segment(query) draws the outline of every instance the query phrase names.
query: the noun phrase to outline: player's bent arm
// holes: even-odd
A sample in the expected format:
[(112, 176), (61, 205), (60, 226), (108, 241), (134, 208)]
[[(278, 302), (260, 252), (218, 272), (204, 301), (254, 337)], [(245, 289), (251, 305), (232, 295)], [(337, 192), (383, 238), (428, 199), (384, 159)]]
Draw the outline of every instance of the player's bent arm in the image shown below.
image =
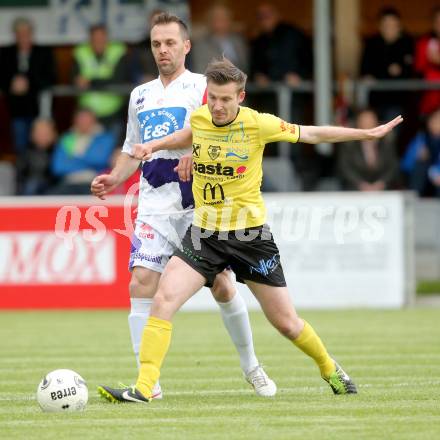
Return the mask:
[(390, 132), (393, 128), (402, 122), (403, 119), (400, 115), (387, 123), (370, 129), (361, 129), (332, 126), (300, 126), (300, 131), (299, 142), (314, 144), (325, 142), (332, 143), (340, 142), (369, 140), (380, 139)]
[(144, 143), (133, 144), (133, 154), (135, 158), (142, 160), (150, 160), (152, 153), (162, 150), (170, 150), (188, 148), (192, 143), (192, 133), (190, 127), (184, 127), (183, 129), (175, 131), (175, 132), (167, 136)]
[(123, 151), (119, 156), (113, 169), (110, 174), (102, 174), (95, 177), (91, 183), (91, 193), (100, 199), (105, 200), (105, 196), (112, 192), (119, 185), (130, 177), (139, 167), (140, 161), (136, 159)]
[(112, 170), (110, 174), (112, 177), (116, 179), (118, 185), (124, 182), (136, 172), (140, 165), (140, 160), (139, 160), (125, 152), (121, 152), (117, 159), (115, 166)]
[(156, 144), (152, 146), (152, 151), (154, 152), (166, 149), (167, 150), (188, 148), (192, 143), (192, 132), (190, 127), (184, 127), (183, 129), (175, 131), (175, 132), (158, 140)]

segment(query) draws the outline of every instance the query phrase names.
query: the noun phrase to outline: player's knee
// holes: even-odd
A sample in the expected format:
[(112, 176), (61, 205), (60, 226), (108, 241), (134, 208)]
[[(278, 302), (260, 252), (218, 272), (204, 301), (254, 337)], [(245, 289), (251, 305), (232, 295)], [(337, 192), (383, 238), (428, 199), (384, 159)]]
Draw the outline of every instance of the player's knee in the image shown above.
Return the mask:
[(134, 277), (132, 277), (129, 283), (129, 289), (130, 297), (137, 297), (141, 296), (139, 294), (141, 291), (141, 285), (138, 279)]
[(211, 291), (213, 296), (217, 302), (227, 302), (231, 301), (235, 294), (235, 289), (233, 285), (227, 272), (220, 272), (216, 277), (212, 286)]
[(178, 309), (178, 302), (173, 292), (163, 288), (159, 288), (155, 295), (151, 311), (151, 315), (158, 317), (162, 319), (171, 320), (175, 313)]
[(161, 309), (167, 309), (173, 306), (173, 305), (176, 301), (176, 298), (172, 291), (163, 288), (159, 288), (156, 293), (155, 297), (154, 298), (154, 304), (156, 308)]
[(129, 283), (129, 291), (130, 297), (135, 298), (151, 298), (154, 296), (157, 286), (157, 280), (147, 272), (145, 273), (141, 273), (135, 270), (132, 274), (131, 279)]
[(295, 319), (291, 317), (287, 317), (279, 320), (274, 324), (276, 328), (282, 335), (291, 340), (296, 339), (299, 335), (301, 333), (302, 327), (301, 321), (297, 318)]

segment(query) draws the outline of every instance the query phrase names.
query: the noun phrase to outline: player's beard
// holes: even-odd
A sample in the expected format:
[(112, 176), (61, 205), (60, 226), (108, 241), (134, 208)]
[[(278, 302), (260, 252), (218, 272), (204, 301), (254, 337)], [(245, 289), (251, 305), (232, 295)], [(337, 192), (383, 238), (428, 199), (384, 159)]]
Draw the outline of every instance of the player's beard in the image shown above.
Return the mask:
[(160, 65), (159, 63), (158, 67), (159, 73), (164, 76), (170, 76), (174, 74), (176, 72), (177, 68), (175, 63), (171, 62), (169, 63), (164, 65)]

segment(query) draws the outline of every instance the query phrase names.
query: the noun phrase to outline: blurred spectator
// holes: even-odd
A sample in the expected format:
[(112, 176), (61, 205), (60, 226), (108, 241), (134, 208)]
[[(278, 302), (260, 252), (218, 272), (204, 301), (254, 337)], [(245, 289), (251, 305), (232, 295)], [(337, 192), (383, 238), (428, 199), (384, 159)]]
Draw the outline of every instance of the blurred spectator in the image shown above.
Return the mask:
[(0, 86), (5, 94), (12, 120), (12, 127), (15, 150), (18, 155), (23, 154), (29, 141), (30, 128), (33, 120), (39, 113), (39, 93), (54, 84), (55, 78), (53, 56), (51, 50), (34, 44), (33, 37), (33, 25), (27, 18), (17, 18), (13, 24), (13, 30), (16, 42), (11, 46), (0, 49)]
[(17, 161), (17, 169), (19, 184), (19, 193), (23, 195), (40, 195), (45, 193), (54, 182), (50, 169), (51, 157), (56, 139), (57, 135), (54, 123), (52, 120), (40, 118), (35, 120), (32, 125), (31, 136), (31, 141), (28, 147), (26, 155), (22, 155)]
[(335, 177), (335, 156), (334, 158), (333, 148), (328, 152), (321, 152), (319, 148), (315, 145), (297, 143), (297, 150), (292, 149), (292, 158), (294, 162), (295, 169), (299, 178), (301, 191), (307, 191), (305, 192), (320, 190), (319, 186), (323, 178), (331, 179)]
[(128, 82), (126, 46), (118, 42), (109, 42), (107, 30), (104, 25), (95, 25), (90, 28), (90, 41), (75, 48), (74, 53), (73, 80), (76, 86), (83, 91), (79, 99), (80, 107), (91, 109), (106, 128), (112, 132), (118, 141), (122, 130), (121, 123), (122, 111), (126, 99), (123, 95), (100, 89), (116, 84), (123, 84)]
[(241, 35), (233, 31), (233, 24), (231, 11), (225, 6), (221, 4), (216, 4), (208, 10), (207, 17), (207, 33), (194, 42), (192, 52), (192, 67), (195, 72), (203, 73), (207, 65), (213, 58), (224, 56), (230, 60), (244, 72), (248, 72), (248, 50), (246, 41)]
[(152, 11), (148, 20), (149, 24), (149, 28), (147, 31), (147, 36), (134, 48), (131, 56), (130, 79), (135, 84), (141, 84), (152, 80), (158, 77), (158, 72), (154, 58), (151, 49), (151, 42), (149, 29), (151, 29), (151, 24), (157, 15), (158, 15), (164, 12), (158, 8)]
[[(395, 8), (385, 8), (379, 13), (378, 33), (366, 40), (362, 57), (361, 70), (361, 74), (364, 79), (403, 79), (410, 78), (412, 74), (413, 58), (414, 47), (412, 38), (402, 30), (401, 16)], [(370, 96), (370, 105), (377, 110), (381, 119), (388, 120), (403, 112), (402, 109), (405, 104), (406, 94), (399, 92), (373, 92)]]
[[(440, 8), (436, 8), (433, 13), (433, 28), (430, 34), (422, 37), (416, 42), (415, 63), (415, 70), (427, 80), (430, 81), (440, 81)], [(423, 94), (420, 109), (421, 113), (426, 115), (437, 109), (440, 105), (440, 91), (428, 91)]]
[(97, 174), (101, 173), (110, 166), (110, 161), (115, 145), (115, 138), (110, 132), (106, 132), (98, 122), (94, 113), (89, 108), (84, 108), (77, 111), (74, 117), (73, 126), (71, 130), (63, 135), (61, 137), (55, 148), (51, 166), (52, 173), (60, 179), (59, 183), (47, 193), (54, 194), (90, 194), (90, 183)]
[(440, 153), (437, 158), (437, 161), (432, 165), (428, 171), (429, 177), (434, 188), (436, 197), (440, 198)]
[(251, 76), (254, 81), (261, 85), (265, 85), (272, 81), (284, 81), (293, 86), (298, 85), (301, 80), (311, 75), (311, 55), (310, 44), (303, 32), (291, 25), (281, 21), (279, 12), (273, 4), (269, 3), (262, 3), (257, 8), (257, 19), (260, 30), (260, 34), (256, 39), (251, 42)]
[[(310, 77), (312, 72), (312, 54), (310, 41), (302, 31), (291, 25), (283, 22), (277, 7), (267, 1), (259, 4), (256, 9), (256, 16), (259, 30), (259, 34), (251, 43), (250, 67), (251, 79), (259, 85), (264, 87), (274, 81), (284, 82), (291, 86), (298, 86), (302, 80)], [(313, 190), (322, 171), (316, 170), (315, 151), (314, 146), (307, 147), (312, 154), (306, 156), (303, 145), (299, 144), (291, 147), (291, 157), (297, 169), (302, 175), (302, 186), (304, 190)], [(272, 92), (261, 89), (257, 95), (247, 94), (249, 105), (263, 112), (278, 113), (277, 96)], [(293, 93), (291, 97), (291, 120), (299, 124), (304, 123), (306, 110), (310, 102), (310, 95), (297, 94)], [(269, 147), (265, 151), (265, 155), (269, 155), (277, 149)]]
[(8, 161), (4, 161), (0, 159), (0, 196), (10, 196), (16, 194), (16, 167), (12, 163)]
[(408, 184), (409, 188), (417, 192), (420, 196), (429, 195), (433, 190), (432, 184), (439, 195), (440, 155), (440, 108), (428, 116), (425, 129), (419, 132), (412, 140), (409, 144), (401, 163), (401, 167), (408, 177)]
[[(391, 189), (396, 184), (399, 166), (396, 152), (394, 146), (381, 139), (380, 141), (374, 140), (350, 142), (341, 146), (338, 157), (339, 173), (343, 188), (347, 190), (364, 191), (379, 191)], [(379, 125), (377, 114), (372, 110), (366, 109), (358, 113), (356, 120), (357, 127), (361, 129), (370, 129)]]

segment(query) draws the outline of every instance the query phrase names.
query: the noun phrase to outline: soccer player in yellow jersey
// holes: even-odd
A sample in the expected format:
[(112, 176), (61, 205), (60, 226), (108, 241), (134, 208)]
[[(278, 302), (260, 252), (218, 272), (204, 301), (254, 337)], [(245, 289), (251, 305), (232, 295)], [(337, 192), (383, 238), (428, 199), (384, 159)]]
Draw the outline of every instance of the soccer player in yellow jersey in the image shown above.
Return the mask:
[[(208, 104), (193, 112), (191, 116), (191, 130), (183, 130), (160, 140), (137, 145), (135, 155), (140, 159), (148, 159), (152, 152), (165, 148), (175, 148), (192, 138), (193, 191), (196, 205), (194, 220), (183, 241), (181, 250), (176, 251), (163, 272), (141, 344), (140, 355), (141, 366), (136, 384), (131, 387), (119, 389), (100, 387), (101, 393), (111, 401), (136, 402), (149, 402), (153, 387), (159, 378), (161, 366), (170, 344), (172, 329), (171, 320), (180, 307), (204, 285), (212, 286), (215, 276), (229, 266), (235, 271), (238, 281), (245, 282), (257, 299), (270, 323), (297, 347), (314, 360), (323, 379), (327, 381), (335, 394), (352, 394), (357, 392), (355, 384), (328, 353), (323, 343), (311, 325), (299, 317), (291, 301), (286, 285), (278, 249), (265, 222), (265, 209), (260, 190), (262, 175), (262, 156), (265, 143), (280, 141), (315, 143), (375, 139), (383, 137), (402, 121), (400, 115), (388, 123), (369, 130), (324, 126), (301, 126), (288, 123), (272, 115), (260, 113), (239, 105), (244, 100), (246, 75), (227, 60), (211, 62), (205, 74), (207, 78)], [(186, 158), (179, 165), (179, 177), (188, 181), (190, 160)]]

